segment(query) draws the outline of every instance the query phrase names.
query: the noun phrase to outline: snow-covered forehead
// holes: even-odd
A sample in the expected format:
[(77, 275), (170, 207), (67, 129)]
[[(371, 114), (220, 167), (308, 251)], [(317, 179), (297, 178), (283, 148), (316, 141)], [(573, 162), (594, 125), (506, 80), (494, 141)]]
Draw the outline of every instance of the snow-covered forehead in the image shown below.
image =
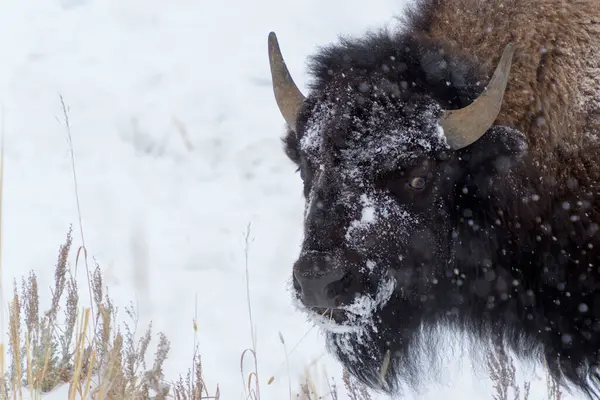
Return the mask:
[[(438, 108), (430, 104), (407, 105), (388, 99), (363, 98), (358, 92), (356, 97), (341, 97), (336, 101), (327, 100), (316, 104), (304, 127), (299, 147), (302, 154), (307, 159), (311, 177), (306, 206), (306, 221), (322, 218), (325, 214), (333, 234), (340, 229), (344, 230), (344, 245), (363, 254), (372, 253), (377, 242), (370, 239), (375, 237), (386, 238), (393, 234), (397, 242), (414, 230), (419, 218), (406, 206), (396, 201), (391, 194), (376, 185), (377, 176), (382, 176), (386, 173), (413, 167), (442, 150), (449, 149), (437, 118)], [(341, 213), (322, 213), (322, 209), (329, 210), (335, 207), (345, 210)], [(328, 235), (327, 231), (321, 230), (319, 234)]]
[(300, 150), (318, 163), (335, 154), (342, 162), (349, 162), (348, 166), (369, 163), (379, 160), (389, 161), (394, 160), (400, 163), (404, 160), (408, 161), (416, 155), (431, 155), (449, 148), (442, 129), (438, 122), (437, 113), (438, 108), (433, 104), (418, 106), (404, 105), (399, 102), (388, 104), (372, 101), (363, 101), (359, 99), (339, 102), (323, 101), (315, 105), (305, 127), (304, 134), (300, 141)]

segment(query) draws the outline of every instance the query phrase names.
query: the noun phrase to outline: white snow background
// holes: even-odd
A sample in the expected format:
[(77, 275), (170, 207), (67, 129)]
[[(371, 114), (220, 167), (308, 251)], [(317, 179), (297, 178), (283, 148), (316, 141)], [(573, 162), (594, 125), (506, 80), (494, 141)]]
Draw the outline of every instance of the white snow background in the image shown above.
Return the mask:
[[(295, 1), (105, 0), (4, 0), (0, 5), (0, 99), (4, 137), (3, 272), (5, 311), (13, 281), (35, 269), (46, 302), (59, 248), (71, 223), (75, 231), (71, 262), (81, 244), (69, 146), (59, 95), (63, 96), (69, 111), (84, 233), (88, 251), (102, 267), (109, 290), (124, 319), (123, 308), (133, 302), (138, 305), (141, 331), (151, 319), (154, 332), (164, 331), (172, 343), (165, 373), (173, 381), (191, 366), (194, 333), (192, 327), (197, 298), (198, 337), (206, 381), (213, 392), (218, 382), (223, 400), (244, 398), (239, 356), (251, 343), (246, 296), (244, 241), (247, 225), (251, 223), (249, 257), (251, 301), (255, 325), (262, 399), (288, 399), (288, 378), (280, 332), (289, 351), (312, 326), (294, 309), (286, 286), (301, 242), (303, 201), (300, 177), (284, 155), (280, 140), (285, 127), (272, 93), (267, 54), (267, 32), (276, 30), (287, 63), (299, 87), (306, 92), (306, 56), (343, 34), (358, 35), (370, 28), (394, 24), (393, 15), (402, 12), (402, 0)], [(405, 396), (417, 399), (491, 399), (491, 382), (484, 373), (475, 374), (465, 359), (459, 364), (449, 363), (440, 384), (431, 385), (427, 392)], [(292, 386), (295, 391), (303, 369), (317, 359), (316, 378), (323, 388), (322, 368), (342, 386), (340, 366), (324, 353), (323, 342), (314, 328), (289, 357)], [(544, 371), (536, 369), (531, 399), (545, 399)], [(56, 390), (45, 398), (66, 399), (65, 390)], [(80, 287), (86, 288), (83, 269), (79, 269)], [(2, 328), (4, 344), (8, 342), (6, 322)], [(274, 375), (273, 385), (265, 384)]]

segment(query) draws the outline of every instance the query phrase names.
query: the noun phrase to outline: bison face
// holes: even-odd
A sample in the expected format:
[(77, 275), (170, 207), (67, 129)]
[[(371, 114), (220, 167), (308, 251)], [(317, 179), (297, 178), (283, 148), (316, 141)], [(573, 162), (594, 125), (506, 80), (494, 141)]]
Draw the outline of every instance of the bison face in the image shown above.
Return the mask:
[(323, 321), (335, 321), (337, 325), (356, 326), (368, 319), (394, 295), (400, 298), (415, 300), (434, 284), (452, 256), (454, 226), (462, 189), (457, 183), (472, 172), (485, 170), (488, 178), (493, 174), (504, 173), (525, 149), (523, 137), (516, 131), (501, 127), (493, 127), (479, 140), (467, 148), (456, 150), (450, 148), (439, 122), (440, 108), (434, 100), (425, 96), (412, 96), (401, 102), (389, 82), (362, 83), (358, 84), (336, 84), (326, 91), (308, 99), (298, 120), (296, 132), (290, 131), (287, 139), (288, 153), (298, 165), (304, 184), (305, 206), (304, 239), (300, 255), (293, 268), (293, 288), (297, 299), (314, 317)]
[(440, 104), (451, 104), (449, 91), (444, 87), (432, 90), (384, 73), (384, 69), (362, 74), (353, 69), (348, 73), (331, 74), (330, 79), (307, 98), (296, 87), (283, 60), (275, 34), (269, 34), (269, 56), (274, 92), (278, 106), (290, 129), (286, 139), (288, 155), (297, 163), (303, 178), (306, 201), (304, 228), (305, 236), (300, 256), (294, 265), (293, 285), (297, 300), (315, 316), (322, 315), (323, 319), (356, 327), (373, 317), (375, 311), (391, 299), (415, 299), (422, 296), (451, 259), (455, 237), (455, 215), (460, 207), (460, 180), (474, 171), (484, 171), (486, 180), (500, 173), (522, 154), (525, 148), (523, 137), (512, 129), (493, 126), (501, 106), (514, 50), (511, 45), (507, 46), (487, 87), (473, 103), (461, 109), (444, 110)]

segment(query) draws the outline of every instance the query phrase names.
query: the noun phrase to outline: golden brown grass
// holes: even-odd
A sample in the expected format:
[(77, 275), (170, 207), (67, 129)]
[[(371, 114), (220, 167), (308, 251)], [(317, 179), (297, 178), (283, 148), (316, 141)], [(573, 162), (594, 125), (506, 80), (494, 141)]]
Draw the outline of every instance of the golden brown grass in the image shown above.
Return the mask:
[[(149, 346), (153, 336), (151, 323), (140, 337), (136, 337), (137, 325), (137, 314), (132, 306), (125, 309), (129, 322), (124, 322), (122, 327), (116, 325), (116, 310), (103, 284), (99, 266), (91, 274), (93, 306), (97, 311), (95, 320), (92, 320), (91, 308), (78, 309), (79, 295), (76, 281), (71, 275), (67, 262), (72, 242), (71, 230), (64, 244), (60, 246), (58, 260), (55, 267), (54, 284), (51, 290), (51, 300), (47, 309), (42, 311), (39, 299), (37, 276), (32, 272), (22, 280), (20, 287), (14, 282), (13, 295), (9, 305), (9, 348), (10, 360), (7, 373), (0, 377), (0, 399), (21, 399), (25, 393), (32, 399), (63, 385), (69, 385), (68, 399), (115, 399), (122, 400), (153, 399), (157, 400), (171, 398), (184, 400), (219, 399), (219, 394), (210, 395), (202, 377), (202, 367), (197, 349), (192, 358), (193, 365), (186, 377), (169, 384), (163, 375), (163, 364), (168, 355), (170, 343), (162, 332), (157, 334), (157, 344), (152, 364), (147, 364)], [(4, 365), (4, 351), (0, 355), (0, 368)]]
[[(517, 382), (516, 377), (516, 369), (513, 358), (505, 352), (504, 348), (500, 347), (493, 351), (489, 352), (487, 358), (487, 367), (491, 378), (494, 383), (495, 394), (492, 396), (493, 400), (529, 400), (531, 384), (529, 381), (524, 381), (521, 388)], [(546, 395), (548, 400), (561, 400), (563, 395), (561, 388), (556, 380), (546, 373)]]

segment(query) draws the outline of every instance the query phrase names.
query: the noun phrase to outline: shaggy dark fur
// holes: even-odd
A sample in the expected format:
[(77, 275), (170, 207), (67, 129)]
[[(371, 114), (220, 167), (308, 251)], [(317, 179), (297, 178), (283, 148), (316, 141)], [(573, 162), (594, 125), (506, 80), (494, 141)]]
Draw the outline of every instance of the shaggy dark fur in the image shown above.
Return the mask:
[[(327, 261), (347, 269), (351, 282), (336, 291), (374, 295), (381, 280), (393, 276), (397, 289), (359, 333), (327, 332), (328, 345), (353, 374), (372, 387), (395, 393), (401, 381), (417, 384), (422, 374), (413, 352), (432, 346), (422, 332), (440, 325), (457, 329), (479, 339), (503, 342), (523, 358), (544, 360), (557, 381), (574, 385), (593, 397), (600, 384), (600, 237), (600, 148), (598, 122), (600, 83), (591, 73), (597, 67), (588, 48), (599, 48), (597, 1), (521, 0), (420, 0), (408, 15), (406, 29), (398, 34), (379, 32), (322, 49), (310, 62), (314, 80), (298, 121), (298, 133), (289, 131), (285, 139), (286, 152), (303, 173), (307, 208), (303, 248), (296, 270), (315, 254), (328, 254)], [(440, 108), (461, 108), (471, 103), (481, 92), (507, 41), (516, 43), (515, 64), (498, 124), (470, 147), (452, 152), (440, 142), (435, 126)], [(356, 234), (351, 225), (359, 219), (366, 199), (375, 205), (376, 220)], [(379, 371), (386, 352), (393, 356), (384, 385), (379, 382)], [(413, 177), (425, 178), (426, 186), (416, 190), (408, 184)], [(342, 324), (349, 315), (337, 309), (335, 319)], [(369, 260), (377, 266), (369, 270), (360, 266)], [(302, 301), (301, 286), (295, 281), (295, 292)]]

